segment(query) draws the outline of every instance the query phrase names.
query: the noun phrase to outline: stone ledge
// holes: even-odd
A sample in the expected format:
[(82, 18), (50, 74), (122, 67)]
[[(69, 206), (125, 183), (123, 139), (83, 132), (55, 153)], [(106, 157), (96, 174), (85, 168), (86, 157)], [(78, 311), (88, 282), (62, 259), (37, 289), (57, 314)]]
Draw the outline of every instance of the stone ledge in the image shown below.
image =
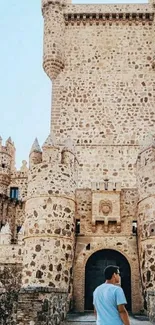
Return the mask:
[(21, 288), (19, 293), (21, 294), (32, 293), (54, 293), (52, 292), (57, 293), (67, 293), (67, 290), (57, 288), (45, 287), (37, 286), (39, 287), (34, 287), (30, 286), (32, 287), (22, 288)]

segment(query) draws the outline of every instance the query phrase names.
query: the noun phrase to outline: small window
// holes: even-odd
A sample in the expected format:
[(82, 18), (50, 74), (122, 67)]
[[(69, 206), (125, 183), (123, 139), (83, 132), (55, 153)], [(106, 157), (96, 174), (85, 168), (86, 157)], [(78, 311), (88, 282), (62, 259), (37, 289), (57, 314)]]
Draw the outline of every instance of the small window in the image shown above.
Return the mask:
[(75, 228), (76, 234), (78, 234), (80, 233), (80, 219), (76, 219), (76, 230)]
[(17, 235), (21, 229), (22, 226), (18, 225), (20, 226), (17, 226)]
[(4, 222), (0, 221), (0, 231), (2, 227), (5, 226)]
[(3, 162), (2, 164), (2, 168), (5, 168), (6, 166)]
[(137, 221), (132, 221), (132, 232), (133, 234), (137, 234)]
[(86, 246), (86, 250), (90, 250), (90, 243)]
[(19, 188), (17, 187), (11, 187), (10, 190), (10, 198), (14, 199), (18, 199), (19, 192)]

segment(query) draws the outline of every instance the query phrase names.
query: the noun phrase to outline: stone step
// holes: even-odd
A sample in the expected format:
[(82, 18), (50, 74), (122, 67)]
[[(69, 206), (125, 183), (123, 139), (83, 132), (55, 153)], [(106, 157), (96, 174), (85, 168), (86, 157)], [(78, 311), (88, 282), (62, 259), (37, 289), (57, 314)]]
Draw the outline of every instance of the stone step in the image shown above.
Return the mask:
[[(95, 315), (92, 313), (72, 313), (68, 314), (66, 319), (64, 323), (62, 324), (67, 325), (94, 325), (96, 324)], [(133, 325), (151, 325), (153, 324), (149, 321), (148, 317), (139, 315), (130, 315), (130, 324)]]

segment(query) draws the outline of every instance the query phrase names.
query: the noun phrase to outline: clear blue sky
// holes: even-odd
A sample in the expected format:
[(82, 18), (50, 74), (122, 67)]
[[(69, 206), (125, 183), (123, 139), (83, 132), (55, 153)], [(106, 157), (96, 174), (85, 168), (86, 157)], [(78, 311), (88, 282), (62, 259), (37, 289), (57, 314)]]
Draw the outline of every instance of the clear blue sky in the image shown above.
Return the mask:
[[(28, 160), (29, 151), (33, 142), (35, 137), (37, 136), (41, 145), (42, 145), (49, 133), (50, 125), (51, 95), (51, 84), (49, 80), (46, 76), (42, 68), (43, 28), (43, 21), (40, 7), (41, 0), (1, 0), (0, 11), (0, 70), (1, 74), (0, 89), (0, 134), (4, 141), (11, 135), (16, 147), (16, 165), (19, 168), (23, 159)], [(95, 1), (89, 0), (77, 0), (72, 3), (105, 3), (100, 0)], [(143, 0), (135, 2), (147, 2)], [(127, 2), (122, 0), (116, 2)], [(108, 1), (112, 3), (117, 1)], [(129, 1), (134, 3), (134, 0)]]

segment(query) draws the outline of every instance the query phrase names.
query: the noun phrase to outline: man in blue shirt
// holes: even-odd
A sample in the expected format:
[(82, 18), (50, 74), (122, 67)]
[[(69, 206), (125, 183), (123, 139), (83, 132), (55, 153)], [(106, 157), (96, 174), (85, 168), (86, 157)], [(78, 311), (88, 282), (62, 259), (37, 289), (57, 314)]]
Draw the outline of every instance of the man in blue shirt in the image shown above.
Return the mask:
[(95, 312), (97, 316), (97, 320), (96, 324), (99, 325), (130, 325), (129, 317), (126, 309), (124, 305), (128, 303), (127, 302), (124, 293), (122, 289), (118, 284), (120, 284), (120, 275), (119, 268), (116, 266), (111, 266), (113, 265), (106, 267), (105, 271), (104, 271), (106, 282), (96, 288), (93, 294), (93, 301)]

